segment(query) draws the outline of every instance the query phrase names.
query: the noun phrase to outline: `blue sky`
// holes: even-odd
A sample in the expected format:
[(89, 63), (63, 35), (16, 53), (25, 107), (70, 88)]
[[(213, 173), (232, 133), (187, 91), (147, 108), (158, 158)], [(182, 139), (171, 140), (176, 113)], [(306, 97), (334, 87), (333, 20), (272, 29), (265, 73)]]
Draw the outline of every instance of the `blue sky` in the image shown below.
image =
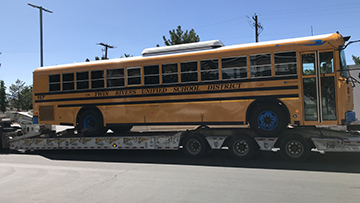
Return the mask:
[[(169, 36), (168, 31), (181, 25), (184, 30), (193, 28), (202, 41), (220, 39), (225, 45), (229, 45), (254, 42), (254, 29), (249, 25), (247, 16), (251, 17), (254, 13), (258, 14), (259, 22), (263, 25), (264, 29), (260, 36), (260, 41), (265, 41), (299, 37), (310, 36), (312, 25), (314, 35), (333, 33), (338, 31), (345, 36), (350, 35), (352, 40), (360, 40), (360, 27), (359, 23), (360, 15), (360, 0), (327, 1), (319, 0), (286, 1), (274, 0), (243, 1), (239, 0), (184, 0), (180, 1), (162, 0), (134, 0), (130, 1), (112, 0), (0, 0), (0, 53), (0, 79), (5, 81), (7, 88), (18, 79), (25, 81), (27, 85), (32, 84), (32, 71), (40, 66), (40, 57), (39, 10), (28, 6), (27, 2), (52, 10), (53, 14), (43, 12), (44, 46), (44, 66), (83, 62), (87, 58), (93, 61), (95, 56), (102, 56), (101, 46), (95, 44), (101, 42), (116, 46), (116, 48), (108, 51), (108, 58), (117, 58), (126, 53), (136, 56), (140, 55), (143, 49), (156, 46), (156, 44), (164, 45), (162, 35)], [(347, 51), (347, 64), (353, 64), (351, 55), (360, 56), (360, 43), (349, 45)]]

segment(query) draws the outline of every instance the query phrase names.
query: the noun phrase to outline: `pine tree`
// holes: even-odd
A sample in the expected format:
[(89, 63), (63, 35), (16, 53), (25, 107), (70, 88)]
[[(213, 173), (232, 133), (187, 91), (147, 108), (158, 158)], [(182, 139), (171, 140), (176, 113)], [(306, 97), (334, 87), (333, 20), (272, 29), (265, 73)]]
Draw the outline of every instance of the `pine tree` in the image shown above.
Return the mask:
[(22, 80), (17, 79), (14, 85), (13, 83), (9, 88), (9, 92), (10, 92), (9, 96), (9, 100), (11, 107), (16, 108), (14, 109), (20, 110), (21, 106), (21, 92), (23, 89), (25, 85), (25, 82), (21, 81)]
[(169, 31), (170, 37), (170, 39), (166, 39), (165, 35), (164, 37), (163, 35), (163, 39), (166, 46), (189, 43), (198, 42), (200, 41), (200, 37), (195, 32), (193, 28), (192, 30), (191, 28), (190, 33), (187, 29), (184, 34), (184, 31), (182, 31), (180, 24), (175, 31), (174, 29)]

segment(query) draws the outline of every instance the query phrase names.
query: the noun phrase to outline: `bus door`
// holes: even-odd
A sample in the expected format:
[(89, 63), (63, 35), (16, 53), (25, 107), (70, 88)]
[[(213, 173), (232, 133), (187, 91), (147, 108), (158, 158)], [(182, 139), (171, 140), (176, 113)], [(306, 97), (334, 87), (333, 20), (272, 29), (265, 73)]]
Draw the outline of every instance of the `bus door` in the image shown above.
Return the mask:
[(337, 117), (336, 113), (335, 84), (334, 59), (333, 55), (333, 51), (316, 51), (312, 52), (301, 53), (302, 61), (303, 100), (304, 104), (304, 124), (306, 125), (329, 124), (329, 125), (336, 124)]

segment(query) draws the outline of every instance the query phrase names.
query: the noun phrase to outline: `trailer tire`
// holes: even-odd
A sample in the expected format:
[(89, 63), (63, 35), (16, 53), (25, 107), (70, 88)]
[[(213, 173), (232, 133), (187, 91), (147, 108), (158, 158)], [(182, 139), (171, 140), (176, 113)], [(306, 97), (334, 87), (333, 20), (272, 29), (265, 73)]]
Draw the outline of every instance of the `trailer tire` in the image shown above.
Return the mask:
[(262, 103), (251, 111), (249, 119), (250, 126), (255, 132), (256, 133), (263, 136), (271, 136), (279, 134), (279, 133), (285, 129), (288, 123), (285, 111), (279, 106), (274, 105), (264, 104)]
[(78, 123), (79, 132), (85, 131), (82, 133), (87, 136), (93, 137), (94, 136), (101, 136), (105, 133), (107, 129), (103, 126), (103, 118), (101, 114), (102, 113), (100, 113), (94, 109), (89, 109), (81, 113), (81, 114), (79, 118), (79, 125)]
[(209, 146), (207, 142), (203, 136), (201, 135), (190, 135), (186, 137), (185, 138), (183, 142), (183, 150), (185, 154), (187, 157), (198, 158), (202, 157), (207, 151), (208, 153)]
[(242, 135), (238, 135), (231, 137), (228, 143), (229, 150), (228, 148), (229, 153), (233, 158), (238, 159), (242, 159), (247, 160), (252, 158), (256, 153), (259, 149), (253, 138), (245, 134), (240, 134)]
[(310, 153), (310, 148), (309, 144), (302, 136), (293, 134), (294, 135), (289, 135), (287, 136), (281, 141), (280, 146), (280, 152), (282, 156), (286, 161), (295, 162), (300, 162), (305, 161), (308, 157)]

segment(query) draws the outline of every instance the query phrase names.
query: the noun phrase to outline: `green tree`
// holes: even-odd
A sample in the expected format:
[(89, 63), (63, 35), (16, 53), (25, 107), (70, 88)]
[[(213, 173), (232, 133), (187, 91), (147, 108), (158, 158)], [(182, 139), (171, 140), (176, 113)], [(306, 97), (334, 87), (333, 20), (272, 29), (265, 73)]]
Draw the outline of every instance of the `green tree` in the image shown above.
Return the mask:
[(355, 57), (357, 56), (352, 55), (353, 60), (356, 65), (360, 65), (360, 57)]
[(21, 109), (20, 101), (21, 99), (21, 93), (25, 85), (25, 82), (21, 81), (22, 80), (17, 79), (14, 85), (13, 83), (9, 88), (9, 99), (10, 105), (11, 107), (19, 110), (20, 109)]
[(30, 109), (32, 109), (32, 99), (33, 101), (32, 92), (32, 85), (28, 85), (30, 86), (26, 86), (21, 90), (20, 95), (20, 97), (19, 102), (20, 100), (20, 105), (21, 109), (28, 111)]
[(6, 88), (5, 84), (3, 80), (0, 80), (0, 111), (4, 113), (6, 110), (7, 103), (6, 96)]
[(170, 39), (166, 39), (165, 35), (164, 37), (163, 35), (163, 39), (166, 46), (174, 45), (178, 44), (182, 44), (195, 42), (199, 42), (200, 40), (199, 36), (195, 33), (194, 29), (192, 29), (191, 28), (190, 33), (187, 29), (184, 34), (184, 31), (182, 31), (180, 24), (175, 31), (174, 29), (169, 31), (170, 37)]

